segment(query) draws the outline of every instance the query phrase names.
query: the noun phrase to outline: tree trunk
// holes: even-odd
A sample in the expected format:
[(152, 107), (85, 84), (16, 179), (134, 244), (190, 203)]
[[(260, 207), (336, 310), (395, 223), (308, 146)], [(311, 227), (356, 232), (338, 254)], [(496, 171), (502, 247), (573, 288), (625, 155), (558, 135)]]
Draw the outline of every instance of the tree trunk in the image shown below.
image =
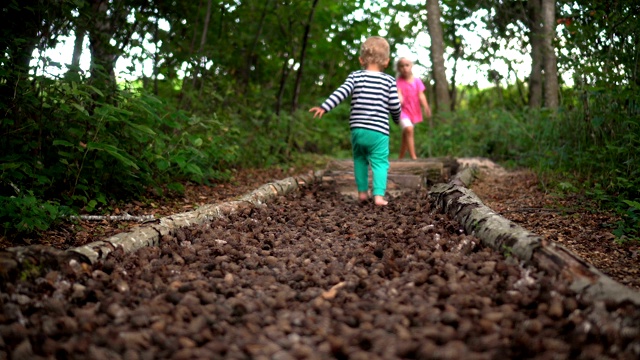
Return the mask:
[(210, 22), (211, 13), (212, 9), (212, 0), (208, 0), (207, 8), (206, 12), (202, 31), (201, 36), (199, 48), (197, 53), (198, 59), (197, 65), (195, 66), (193, 71), (192, 88), (196, 89), (197, 85), (198, 76), (200, 72), (200, 69), (204, 66), (203, 61), (203, 53), (204, 47), (206, 43), (207, 35)]
[(453, 56), (454, 60), (453, 69), (451, 79), (451, 87), (450, 91), (451, 111), (455, 111), (456, 109), (458, 99), (457, 88), (456, 83), (459, 60), (463, 54), (463, 49), (462, 51), (461, 43), (457, 42), (454, 47), (454, 52)]
[(550, 109), (556, 109), (559, 104), (559, 97), (557, 65), (557, 58), (555, 52), (553, 41), (555, 37), (555, 28), (556, 24), (555, 17), (555, 0), (542, 0), (543, 34), (544, 32), (543, 43), (544, 69), (544, 90), (545, 106)]
[(154, 62), (153, 71), (153, 94), (157, 96), (158, 94), (158, 83), (159, 67), (160, 57), (159, 52), (160, 54), (159, 33), (159, 18), (157, 15), (154, 25), (154, 37), (155, 51), (153, 57), (153, 64)]
[[(289, 59), (288, 57), (284, 57), (283, 60), (282, 68), (279, 86), (278, 95), (277, 95), (275, 111), (276, 115), (279, 115), (282, 108), (283, 99), (287, 80), (290, 73), (288, 61)], [(268, 119), (267, 122), (265, 125), (268, 124)]]
[(306, 52), (310, 30), (314, 15), (317, 4), (319, 0), (314, 0), (306, 23), (303, 38), (299, 61), (300, 64), (298, 69), (294, 88), (294, 92), (292, 102), (292, 112), (298, 109), (298, 102), (300, 90), (304, 67)]
[(633, 43), (636, 50), (636, 55), (635, 59), (636, 59), (634, 68), (629, 75), (630, 75), (630, 83), (640, 87), (640, 61), (636, 61), (640, 58), (640, 35), (636, 32), (633, 36)]
[(257, 30), (250, 48), (245, 57), (245, 65), (242, 71), (241, 86), (246, 89), (248, 86), (250, 81), (251, 67), (256, 63), (255, 54), (255, 50), (262, 34), (266, 17), (270, 4), (270, 0), (265, 0), (264, 5), (259, 24)]
[(433, 70), (433, 77), (435, 81), (436, 93), (436, 107), (437, 111), (450, 111), (450, 107), (451, 103), (450, 99), (444, 59), (444, 42), (442, 25), (440, 20), (441, 14), (438, 0), (427, 0), (427, 20), (428, 30), (431, 40), (431, 54)]
[[(190, 103), (188, 99), (186, 99), (185, 91), (187, 90), (189, 82), (188, 79), (188, 72), (183, 79), (182, 84), (178, 98), (178, 109), (185, 109), (189, 107)], [(193, 56), (195, 51), (195, 46), (198, 35), (197, 29), (199, 25), (199, 16), (194, 16), (194, 20), (192, 37), (189, 49), (189, 56)], [(195, 61), (191, 61), (191, 69), (192, 67), (191, 75), (195, 77), (194, 73), (196, 70), (197, 63)], [(203, 4), (203, 0), (200, 0), (197, 10), (197, 14), (199, 14)]]
[(72, 71), (78, 71), (80, 67), (80, 61), (83, 50), (83, 45), (86, 33), (86, 32), (81, 26), (77, 26), (75, 32), (75, 39), (73, 52), (71, 65), (72, 67)]
[[(291, 68), (289, 64), (290, 54), (296, 54), (296, 48), (295, 44), (291, 38), (292, 30), (293, 26), (292, 19), (289, 19), (288, 23), (288, 27), (285, 27), (282, 20), (279, 23), (279, 27), (283, 38), (289, 39), (288, 43), (290, 44), (290, 50), (281, 55), (280, 57), (282, 60), (282, 68), (275, 110), (276, 114), (279, 115), (282, 109), (284, 100), (284, 96), (286, 88), (286, 84), (291, 72)], [(268, 118), (265, 123), (265, 126), (268, 126), (269, 122)]]
[(528, 0), (528, 13), (529, 37), (531, 48), (531, 61), (532, 59), (531, 72), (529, 78), (529, 95), (528, 97), (529, 107), (534, 108), (540, 108), (542, 105), (542, 72), (543, 54), (542, 49), (543, 43), (541, 7), (541, 0)]
[(90, 69), (92, 81), (97, 87), (105, 91), (107, 95), (116, 89), (115, 66), (116, 62), (120, 55), (121, 51), (127, 46), (130, 35), (121, 36), (118, 42), (122, 48), (110, 45), (117, 31), (127, 31), (122, 29), (126, 23), (128, 14), (123, 1), (97, 0), (92, 0), (89, 10), (90, 12), (89, 19), (93, 22), (91, 26), (87, 28), (90, 42), (91, 60), (91, 64)]

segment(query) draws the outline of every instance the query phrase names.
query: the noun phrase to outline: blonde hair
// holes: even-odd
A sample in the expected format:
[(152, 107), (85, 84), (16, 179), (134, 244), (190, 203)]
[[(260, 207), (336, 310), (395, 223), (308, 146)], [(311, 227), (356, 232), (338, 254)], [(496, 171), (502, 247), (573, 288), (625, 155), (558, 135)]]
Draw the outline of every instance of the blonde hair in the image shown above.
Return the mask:
[(388, 63), (390, 55), (390, 47), (388, 42), (384, 38), (377, 36), (372, 36), (367, 39), (361, 46), (360, 51), (360, 57), (362, 60), (364, 66), (372, 64), (376, 64), (384, 68)]
[[(402, 75), (400, 73), (400, 65), (402, 61), (404, 61), (408, 62), (411, 67), (413, 67), (414, 63), (409, 59), (405, 57), (400, 57), (396, 62), (396, 68), (395, 66), (396, 71), (396, 75), (398, 76)], [(410, 73), (413, 74), (413, 72)]]
[(411, 66), (413, 65), (413, 61), (405, 57), (401, 57), (397, 60), (396, 65), (396, 69), (399, 69), (400, 63), (403, 61), (407, 61)]

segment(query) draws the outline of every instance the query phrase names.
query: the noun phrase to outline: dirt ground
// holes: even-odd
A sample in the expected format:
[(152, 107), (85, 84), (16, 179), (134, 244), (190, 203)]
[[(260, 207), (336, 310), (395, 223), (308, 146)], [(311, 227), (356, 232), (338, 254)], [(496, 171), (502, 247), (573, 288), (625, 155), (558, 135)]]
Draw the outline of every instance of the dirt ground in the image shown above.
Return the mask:
[[(425, 189), (410, 191), (392, 200), (384, 209), (346, 197), (321, 184), (315, 184), (265, 205), (165, 236), (160, 247), (143, 248), (129, 255), (116, 251), (104, 262), (94, 265), (60, 267), (40, 276), (2, 283), (0, 290), (0, 359), (193, 359), (197, 358), (260, 359), (627, 359), (640, 358), (640, 308), (634, 305), (594, 302), (575, 296), (564, 282), (483, 247), (477, 238), (464, 234), (457, 222), (430, 210)], [(613, 247), (601, 217), (585, 221), (588, 214), (560, 211), (559, 204), (579, 212), (581, 203), (555, 199), (537, 190), (535, 176), (527, 172), (484, 172), (473, 188), (489, 206), (545, 237), (566, 241), (567, 247), (582, 248), (573, 241), (599, 241), (599, 250), (611, 257), (601, 261), (609, 275), (637, 287), (637, 277), (633, 271), (615, 271), (611, 263), (638, 268), (633, 247)], [(286, 177), (253, 173), (230, 187), (221, 186), (213, 196), (223, 198), (245, 193), (267, 182)], [(152, 207), (169, 211), (211, 200), (202, 188), (191, 190), (171, 204)], [(86, 236), (50, 241), (62, 247), (90, 240), (94, 230), (106, 234), (117, 231), (81, 225)], [(127, 213), (150, 211), (143, 205), (132, 204)], [(594, 247), (585, 247), (584, 254), (594, 253)], [(66, 229), (68, 236), (79, 231)]]

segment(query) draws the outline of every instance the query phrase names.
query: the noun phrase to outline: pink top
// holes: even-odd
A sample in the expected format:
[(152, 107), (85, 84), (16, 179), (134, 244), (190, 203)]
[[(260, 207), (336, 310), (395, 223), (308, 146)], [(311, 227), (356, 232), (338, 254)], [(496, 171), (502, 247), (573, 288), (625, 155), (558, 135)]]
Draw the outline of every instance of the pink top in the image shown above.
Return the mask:
[(403, 78), (399, 77), (396, 80), (397, 86), (403, 97), (401, 118), (408, 118), (414, 124), (418, 123), (423, 121), (423, 117), (419, 99), (419, 94), (425, 90), (425, 87), (420, 78), (414, 77), (412, 82), (409, 82)]

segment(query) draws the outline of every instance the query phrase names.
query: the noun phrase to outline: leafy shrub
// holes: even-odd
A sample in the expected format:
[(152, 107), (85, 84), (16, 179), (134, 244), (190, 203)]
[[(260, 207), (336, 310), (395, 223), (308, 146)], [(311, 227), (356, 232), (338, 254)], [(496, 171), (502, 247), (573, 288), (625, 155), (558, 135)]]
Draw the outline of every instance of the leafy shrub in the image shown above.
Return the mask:
[(18, 233), (27, 236), (31, 234), (46, 230), (51, 226), (57, 223), (66, 215), (68, 215), (68, 209), (55, 201), (44, 201), (35, 197), (31, 191), (26, 194), (8, 197), (4, 196), (0, 196), (0, 207), (2, 210), (0, 213), (0, 222), (4, 229), (3, 235), (10, 233)]
[[(19, 119), (0, 119), (0, 131), (7, 140), (2, 142), (0, 160), (0, 193), (5, 204), (0, 210), (4, 226), (19, 232), (29, 232), (35, 229), (43, 230), (58, 219), (57, 206), (69, 206), (72, 212), (93, 211), (112, 201), (138, 196), (151, 186), (159, 188), (165, 184), (180, 192), (182, 181), (204, 182), (229, 178), (229, 167), (234, 166), (237, 159), (237, 130), (220, 122), (214, 114), (206, 118), (190, 116), (175, 110), (162, 101), (145, 93), (123, 90), (116, 92), (107, 102), (100, 90), (88, 84), (63, 79), (35, 78), (40, 90), (24, 108)], [(18, 196), (12, 186), (27, 195)], [(25, 218), (22, 222), (16, 216)]]

